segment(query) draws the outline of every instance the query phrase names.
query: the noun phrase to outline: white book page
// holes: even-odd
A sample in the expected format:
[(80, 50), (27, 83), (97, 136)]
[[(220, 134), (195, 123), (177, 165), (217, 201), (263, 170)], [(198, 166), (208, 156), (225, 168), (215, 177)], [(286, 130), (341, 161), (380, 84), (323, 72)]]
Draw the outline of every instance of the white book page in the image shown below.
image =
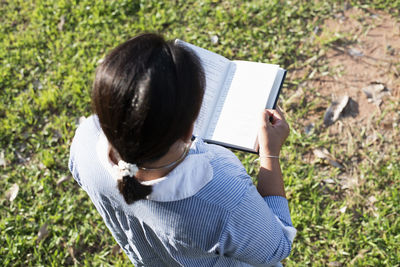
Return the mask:
[(223, 107), (214, 131), (211, 138), (216, 141), (230, 144), (251, 149), (255, 149), (259, 125), (260, 115), (261, 111), (265, 108), (279, 68), (278, 65), (260, 63), (244, 61), (234, 61), (231, 63), (236, 64), (236, 70), (228, 93)]
[(211, 136), (207, 135), (210, 120), (212, 119), (215, 107), (217, 103), (220, 99), (219, 95), (229, 68), (231, 61), (224, 57), (210, 51), (185, 42), (181, 40), (176, 40), (176, 43), (183, 45), (192, 49), (197, 55), (200, 59), (205, 72), (206, 80), (206, 87), (200, 112), (195, 124), (193, 133), (204, 138), (211, 138)]
[(207, 131), (205, 135), (205, 138), (212, 139), (213, 134), (217, 125), (218, 121), (226, 100), (234, 75), (236, 71), (236, 64), (232, 62), (230, 62), (229, 67), (227, 71), (226, 77), (219, 91), (218, 99), (217, 100), (213, 109), (213, 112), (208, 124)]

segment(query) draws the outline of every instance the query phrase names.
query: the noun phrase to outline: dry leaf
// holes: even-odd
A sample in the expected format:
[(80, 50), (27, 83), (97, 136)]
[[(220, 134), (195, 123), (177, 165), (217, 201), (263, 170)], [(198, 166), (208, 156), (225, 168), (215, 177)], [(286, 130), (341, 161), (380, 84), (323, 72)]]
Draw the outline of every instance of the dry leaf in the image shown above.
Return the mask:
[(19, 191), (19, 187), (16, 183), (12, 185), (10, 189), (6, 192), (6, 199), (10, 201), (11, 203), (17, 196)]
[(119, 245), (114, 245), (112, 249), (112, 250), (111, 254), (115, 256), (116, 255), (120, 253), (120, 249), (121, 250)]
[(315, 128), (315, 124), (314, 123), (310, 123), (304, 127), (304, 131), (307, 135), (311, 134), (314, 128)]
[(40, 241), (45, 239), (49, 234), (48, 226), (46, 222), (45, 224), (43, 224), (39, 230), (38, 234), (38, 238), (37, 241), (40, 242)]
[(342, 213), (345, 213), (347, 209), (347, 206), (345, 206), (341, 208), (340, 209), (339, 211)]
[(29, 161), (31, 159), (28, 157), (25, 158), (19, 151), (16, 151), (15, 153), (16, 157), (17, 155), (18, 163), (23, 164)]
[(354, 265), (357, 260), (357, 259), (362, 258), (364, 257), (367, 252), (369, 252), (369, 250), (367, 249), (361, 249), (355, 257), (351, 260), (349, 265), (351, 266), (355, 266)]
[(325, 159), (328, 160), (329, 164), (337, 168), (343, 168), (343, 166), (336, 160), (333, 157), (328, 151), (326, 148), (321, 148), (323, 149), (314, 149), (313, 152), (316, 157), (321, 159)]
[(324, 123), (327, 127), (328, 126), (332, 124), (338, 119), (345, 108), (348, 104), (350, 99), (348, 95), (346, 95), (337, 101), (333, 101), (326, 111), (324, 117)]
[(70, 254), (74, 262), (75, 263), (79, 263), (76, 258), (75, 256), (75, 252), (73, 247), (68, 247), (68, 251)]
[(333, 166), (334, 167), (341, 169), (344, 168), (343, 165), (342, 165), (337, 161), (333, 159), (328, 159), (329, 164)]
[(71, 176), (69, 175), (67, 176), (63, 176), (56, 182), (57, 186), (61, 185), (62, 183), (71, 179)]
[(351, 177), (343, 177), (341, 180), (341, 189), (345, 190), (346, 189), (351, 189), (358, 186), (359, 183), (357, 178)]
[(365, 94), (366, 95), (369, 102), (373, 102), (374, 103), (379, 107), (382, 102), (382, 98), (386, 95), (389, 95), (390, 93), (389, 89), (385, 87), (382, 83), (373, 82), (368, 86), (363, 88), (362, 90)]
[(359, 50), (354, 48), (350, 48), (349, 50), (348, 48), (348, 53), (352, 56), (356, 57), (360, 57), (364, 56), (363, 52)]
[(362, 89), (362, 91), (366, 94), (367, 98), (373, 98), (375, 94), (380, 92), (384, 90), (384, 85), (382, 84), (372, 84)]
[(6, 163), (4, 153), (4, 151), (1, 151), (0, 154), (0, 166), (6, 167)]
[(343, 265), (339, 262), (335, 261), (331, 262), (329, 262), (328, 265), (330, 267), (339, 267)]
[(335, 182), (333, 179), (329, 178), (325, 179), (324, 178), (323, 182), (329, 184), (334, 184)]
[(314, 149), (313, 152), (315, 156), (321, 159), (325, 159), (331, 157), (331, 156), (327, 149), (325, 148), (321, 148), (323, 149)]
[(60, 22), (58, 23), (57, 27), (59, 31), (62, 31), (65, 23), (65, 17), (63, 14), (60, 18)]
[(304, 90), (300, 86), (296, 91), (295, 93), (294, 93), (286, 100), (285, 105), (289, 107), (293, 107), (297, 105), (301, 105), (304, 100)]
[(374, 204), (377, 200), (375, 196), (370, 196), (368, 199), (368, 201), (372, 204)]
[(33, 83), (34, 89), (42, 90), (43, 88), (43, 84), (39, 81), (41, 80), (34, 80)]
[(217, 45), (218, 43), (219, 37), (216, 35), (211, 36), (211, 42), (213, 45)]

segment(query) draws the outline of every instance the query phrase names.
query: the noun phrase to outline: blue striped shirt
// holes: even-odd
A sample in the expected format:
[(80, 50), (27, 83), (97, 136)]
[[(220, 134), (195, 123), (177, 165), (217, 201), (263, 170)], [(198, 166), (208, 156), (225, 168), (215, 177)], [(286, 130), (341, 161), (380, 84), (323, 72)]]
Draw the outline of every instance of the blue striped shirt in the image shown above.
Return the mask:
[(117, 188), (117, 179), (112, 170), (112, 164), (108, 161), (107, 144), (96, 117), (92, 116), (85, 120), (78, 128), (71, 146), (69, 166), (74, 178), (89, 196), (116, 240), (135, 266), (269, 266), (280, 265), (280, 261), (289, 255), (296, 231), (292, 225), (287, 200), (279, 196), (261, 197), (252, 183), (251, 179), (240, 162), (233, 153), (222, 147), (206, 144), (199, 139), (193, 143), (185, 160), (166, 176), (156, 182), (153, 186), (153, 191), (147, 200), (139, 200), (128, 206)]

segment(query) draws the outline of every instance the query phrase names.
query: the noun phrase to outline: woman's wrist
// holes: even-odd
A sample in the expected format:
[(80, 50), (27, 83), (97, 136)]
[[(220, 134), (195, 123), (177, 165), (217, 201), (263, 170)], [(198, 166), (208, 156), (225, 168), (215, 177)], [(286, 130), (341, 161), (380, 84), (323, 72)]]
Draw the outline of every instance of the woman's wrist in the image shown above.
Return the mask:
[(266, 159), (275, 158), (279, 159), (279, 153), (278, 155), (270, 154), (260, 154), (259, 157), (261, 159)]
[(280, 154), (280, 149), (278, 150), (268, 150), (264, 149), (259, 151), (259, 157), (262, 158), (279, 158)]
[(259, 158), (260, 167), (267, 168), (271, 170), (274, 168), (277, 168), (275, 167), (280, 166), (280, 160), (279, 156), (271, 155), (260, 155)]
[(260, 157), (260, 167), (258, 175), (258, 180), (257, 189), (261, 196), (281, 196), (285, 197), (285, 193), (282, 176), (279, 158)]

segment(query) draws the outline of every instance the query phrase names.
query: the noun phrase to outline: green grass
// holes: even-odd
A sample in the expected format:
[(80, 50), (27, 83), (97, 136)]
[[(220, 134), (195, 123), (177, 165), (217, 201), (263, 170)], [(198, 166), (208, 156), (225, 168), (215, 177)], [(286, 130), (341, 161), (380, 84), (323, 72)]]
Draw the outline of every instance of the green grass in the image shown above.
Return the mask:
[[(340, 1), (255, 1), (127, 1), (61, 1), (46, 0), (40, 1), (0, 1), (0, 156), (4, 154), (5, 165), (0, 167), (0, 262), (2, 266), (116, 265), (121, 266), (129, 262), (124, 253), (112, 253), (115, 242), (86, 195), (72, 179), (57, 185), (59, 179), (70, 176), (67, 167), (69, 148), (79, 117), (90, 115), (90, 90), (97, 63), (110, 48), (143, 31), (160, 32), (168, 38), (179, 38), (214, 51), (230, 58), (277, 63), (288, 69), (289, 75), (282, 98), (282, 105), (304, 79), (291, 79), (290, 71), (302, 67), (307, 61), (314, 67), (322, 68), (312, 57), (335, 41), (336, 36), (317, 45), (312, 41), (313, 29), (344, 6)], [(336, 264), (366, 266), (392, 266), (399, 264), (400, 222), (398, 218), (400, 201), (399, 190), (400, 165), (398, 161), (399, 147), (390, 144), (390, 140), (381, 140), (380, 145), (351, 154), (340, 145), (340, 140), (328, 134), (318, 125), (310, 135), (306, 135), (298, 122), (323, 101), (318, 99), (312, 102), (294, 107), (285, 106), (292, 131), (284, 149), (282, 164), (294, 224), (298, 230), (292, 254), (285, 262), (287, 266)], [(356, 167), (340, 170), (320, 162), (309, 163), (306, 159), (311, 150), (318, 147), (325, 147), (349, 166), (355, 153), (361, 158)], [(363, 9), (382, 9), (394, 15), (399, 14), (400, 1), (375, 0), (365, 4), (363, 0), (351, 2)], [(252, 177), (256, 177), (257, 163), (254, 156), (237, 153)], [(340, 183), (345, 176), (358, 179), (358, 186), (350, 190), (341, 188)], [(19, 185), (19, 193), (14, 201), (6, 200), (6, 191), (15, 183)], [(38, 231), (46, 223), (49, 235), (40, 241)], [(218, 44), (213, 45), (209, 39), (215, 34), (220, 38)], [(362, 133), (353, 133), (357, 142), (363, 140)], [(335, 183), (322, 182), (328, 178), (334, 179)], [(392, 103), (392, 109), (398, 109), (398, 103)], [(371, 204), (371, 195), (377, 199)], [(382, 146), (386, 157), (382, 157)]]

